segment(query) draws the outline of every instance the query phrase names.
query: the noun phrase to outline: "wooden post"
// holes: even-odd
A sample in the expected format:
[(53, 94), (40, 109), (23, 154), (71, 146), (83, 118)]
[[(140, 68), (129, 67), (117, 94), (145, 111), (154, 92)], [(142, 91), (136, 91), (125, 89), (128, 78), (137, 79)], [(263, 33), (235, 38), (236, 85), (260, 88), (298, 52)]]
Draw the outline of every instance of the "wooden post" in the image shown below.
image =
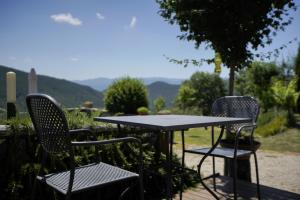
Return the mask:
[(34, 68), (31, 68), (31, 70), (29, 74), (28, 75), (28, 91), (29, 95), (31, 93), (37, 93), (37, 76)]
[(7, 119), (9, 119), (15, 117), (16, 117), (16, 82), (16, 73), (14, 72), (7, 72), (6, 76), (7, 90)]

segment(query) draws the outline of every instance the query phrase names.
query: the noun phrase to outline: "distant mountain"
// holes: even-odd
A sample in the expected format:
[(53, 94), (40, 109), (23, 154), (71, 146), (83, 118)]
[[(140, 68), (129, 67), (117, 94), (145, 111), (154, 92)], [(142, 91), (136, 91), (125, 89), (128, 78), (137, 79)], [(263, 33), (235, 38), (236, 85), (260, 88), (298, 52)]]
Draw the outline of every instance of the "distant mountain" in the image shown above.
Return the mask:
[[(95, 90), (90, 87), (77, 84), (73, 82), (62, 79), (53, 78), (48, 76), (38, 75), (38, 92), (48, 94), (54, 97), (58, 101), (65, 107), (73, 107), (80, 106), (85, 101), (92, 101), (95, 107), (103, 107), (103, 94), (100, 92)], [(6, 108), (6, 73), (9, 71), (15, 71), (17, 78), (17, 105), (20, 111), (25, 111), (26, 109), (25, 98), (28, 92), (28, 73), (18, 70), (0, 65), (0, 108)]]
[(166, 104), (167, 107), (171, 107), (176, 96), (180, 85), (169, 84), (164, 82), (155, 82), (149, 85), (148, 84), (149, 99), (150, 107), (153, 108), (153, 102), (156, 98), (160, 96), (164, 97)]
[[(74, 82), (80, 84), (89, 86), (99, 91), (103, 91), (116, 79), (105, 78), (101, 77), (99, 78), (83, 80), (74, 80)], [(151, 84), (155, 82), (164, 82), (170, 84), (176, 85), (180, 85), (184, 80), (185, 79), (166, 78), (160, 77), (151, 77), (147, 78), (138, 78), (140, 79), (147, 85)]]

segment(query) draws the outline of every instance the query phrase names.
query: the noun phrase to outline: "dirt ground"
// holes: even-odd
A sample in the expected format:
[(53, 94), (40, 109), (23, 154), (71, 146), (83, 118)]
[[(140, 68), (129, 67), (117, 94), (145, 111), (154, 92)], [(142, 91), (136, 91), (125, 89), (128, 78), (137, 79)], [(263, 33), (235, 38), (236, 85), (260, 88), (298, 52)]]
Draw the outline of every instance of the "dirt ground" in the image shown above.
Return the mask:
[[(281, 153), (269, 151), (257, 151), (259, 171), (260, 183), (264, 185), (288, 191), (293, 192), (300, 194), (300, 153)], [(186, 153), (186, 157), (185, 162), (188, 167), (194, 167), (195, 169), (201, 158), (201, 156)], [(212, 162), (211, 158), (207, 158), (204, 163), (201, 171), (205, 177), (206, 176), (212, 174)], [(223, 174), (223, 159), (219, 158), (216, 158), (216, 172), (220, 172), (220, 174)], [(251, 159), (252, 177), (252, 181), (256, 183), (255, 172), (255, 168), (253, 155)], [(176, 150), (176, 153), (180, 156), (181, 152), (180, 150)]]

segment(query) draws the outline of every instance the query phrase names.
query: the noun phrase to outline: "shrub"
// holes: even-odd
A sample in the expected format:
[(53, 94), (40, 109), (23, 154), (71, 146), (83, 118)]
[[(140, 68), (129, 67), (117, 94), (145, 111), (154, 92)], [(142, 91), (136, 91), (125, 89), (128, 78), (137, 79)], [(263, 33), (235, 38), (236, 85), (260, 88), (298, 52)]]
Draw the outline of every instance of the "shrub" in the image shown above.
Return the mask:
[(165, 103), (165, 99), (161, 96), (159, 97), (157, 97), (153, 102), (153, 103), (155, 107), (155, 111), (158, 112), (162, 110), (164, 107), (165, 109), (166, 104)]
[(270, 122), (269, 122), (261, 126), (258, 126), (258, 127), (255, 132), (257, 134), (263, 137), (266, 137), (271, 136), (277, 134), (281, 132), (286, 128), (285, 126), (287, 122), (286, 117), (281, 115), (274, 117)]
[(148, 107), (147, 93), (147, 89), (143, 82), (138, 79), (127, 77), (126, 77), (115, 81), (112, 85), (109, 86), (105, 94), (104, 98), (104, 102), (107, 110), (112, 113), (116, 113), (120, 112), (126, 114), (137, 114), (137, 109), (140, 107)]
[(176, 104), (180, 109), (184, 110), (190, 110), (190, 108), (196, 108), (202, 112), (202, 114), (207, 115), (209, 114), (213, 102), (218, 98), (225, 95), (225, 88), (223, 80), (217, 75), (204, 72), (197, 72), (192, 75), (190, 79), (186, 81), (180, 86), (176, 100)]
[(172, 114), (172, 111), (171, 110), (163, 109), (165, 110), (160, 110), (157, 114), (163, 115), (167, 115)]
[(285, 114), (281, 112), (279, 112), (279, 113), (275, 111), (269, 111), (264, 113), (262, 112), (260, 113), (257, 121), (257, 126), (259, 127), (264, 125), (268, 123), (277, 116), (279, 115), (282, 116)]
[[(41, 147), (38, 143), (37, 137), (33, 129), (29, 116), (26, 117), (0, 121), (3, 124), (9, 123), (11, 126), (6, 135), (0, 139), (0, 161), (1, 163), (0, 168), (1, 172), (0, 177), (0, 199), (17, 199), (22, 200), (29, 199), (35, 175), (38, 171), (41, 158)], [(161, 153), (155, 154), (156, 150), (154, 145), (160, 133), (155, 133), (144, 130), (123, 128), (121, 134), (137, 137), (142, 141), (143, 145), (144, 168), (146, 169), (144, 173), (144, 187), (146, 192), (145, 197), (154, 195), (160, 200), (165, 193), (165, 182), (163, 176), (164, 172), (163, 165), (166, 161), (166, 157)], [(134, 144), (124, 143), (125, 144), (101, 146), (99, 153), (103, 162), (111, 163), (131, 171), (137, 171), (137, 166), (138, 152)], [(67, 113), (67, 118), (70, 129), (81, 128), (92, 125), (91, 128), (99, 140), (115, 137), (120, 137), (119, 133), (116, 129), (106, 124), (99, 127), (99, 123), (96, 125), (92, 118), (88, 118), (85, 114), (78, 111)], [(97, 149), (90, 147), (85, 148), (75, 148), (75, 160), (77, 165), (82, 165), (97, 161), (96, 155)], [(45, 173), (51, 173), (50, 169), (57, 171), (65, 170), (68, 166), (68, 159), (66, 154), (60, 154), (54, 159), (48, 159), (45, 166)], [(101, 196), (104, 195), (106, 199), (116, 199), (115, 195), (117, 194), (116, 190), (121, 189), (118, 187), (109, 187), (101, 190)], [(38, 193), (43, 196), (36, 197), (35, 199), (53, 199), (52, 190), (48, 190), (40, 184)], [(198, 176), (189, 173), (185, 175), (185, 185), (190, 186), (194, 184)], [(180, 178), (174, 178), (174, 190), (178, 190), (180, 183)], [(86, 199), (90, 199), (96, 195), (92, 190), (90, 193), (85, 194)], [(85, 136), (80, 136), (73, 139), (86, 140)], [(158, 171), (156, 173), (146, 174), (150, 169)], [(179, 164), (179, 159), (174, 157), (173, 161)], [(153, 159), (154, 155), (157, 155), (157, 159)], [(179, 172), (174, 170), (174, 174)], [(128, 200), (133, 198), (124, 198)]]
[(149, 113), (149, 111), (147, 107), (141, 107), (137, 109), (137, 113), (140, 115), (148, 115)]

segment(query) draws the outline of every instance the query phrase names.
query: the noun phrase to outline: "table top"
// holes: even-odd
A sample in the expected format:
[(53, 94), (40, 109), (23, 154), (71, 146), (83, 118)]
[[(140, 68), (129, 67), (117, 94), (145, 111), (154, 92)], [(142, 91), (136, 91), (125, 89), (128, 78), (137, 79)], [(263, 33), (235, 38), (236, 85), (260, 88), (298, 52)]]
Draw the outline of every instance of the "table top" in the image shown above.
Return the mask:
[(103, 122), (133, 126), (159, 130), (172, 131), (181, 130), (198, 127), (214, 126), (223, 125), (236, 124), (243, 123), (247, 123), (251, 122), (251, 118), (236, 118), (222, 117), (206, 116), (184, 115), (136, 115), (132, 116), (124, 116), (102, 117), (95, 117), (94, 120)]

